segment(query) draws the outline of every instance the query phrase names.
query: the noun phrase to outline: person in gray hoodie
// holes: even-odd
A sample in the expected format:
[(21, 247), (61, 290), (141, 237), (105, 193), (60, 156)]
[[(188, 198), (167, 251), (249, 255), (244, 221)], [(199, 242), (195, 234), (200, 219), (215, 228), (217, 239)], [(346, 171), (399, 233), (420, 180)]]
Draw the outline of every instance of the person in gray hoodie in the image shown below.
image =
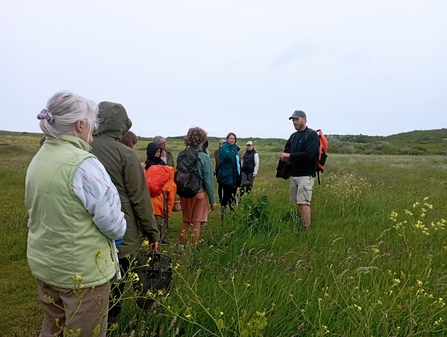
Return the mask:
[(133, 150), (120, 142), (122, 135), (130, 129), (132, 124), (124, 107), (120, 103), (106, 102), (99, 103), (98, 124), (93, 133), (92, 152), (105, 167), (118, 191), (120, 196), (122, 208), (127, 224), (127, 228), (122, 242), (118, 248), (119, 261), (123, 276), (123, 280), (112, 288), (112, 296), (113, 300), (110, 305), (109, 322), (115, 322), (121, 311), (121, 295), (124, 290), (126, 275), (134, 255), (140, 248), (146, 236), (152, 250), (158, 250), (159, 233), (153, 211), (151, 200), (139, 159)]

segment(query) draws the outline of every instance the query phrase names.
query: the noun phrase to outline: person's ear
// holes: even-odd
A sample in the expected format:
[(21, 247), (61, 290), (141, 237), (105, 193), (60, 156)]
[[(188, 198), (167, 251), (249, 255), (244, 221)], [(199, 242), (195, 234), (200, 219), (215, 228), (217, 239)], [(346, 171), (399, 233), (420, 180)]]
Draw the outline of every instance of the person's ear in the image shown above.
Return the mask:
[(83, 120), (78, 120), (76, 123), (76, 131), (81, 134), (84, 129), (85, 128), (85, 124)]

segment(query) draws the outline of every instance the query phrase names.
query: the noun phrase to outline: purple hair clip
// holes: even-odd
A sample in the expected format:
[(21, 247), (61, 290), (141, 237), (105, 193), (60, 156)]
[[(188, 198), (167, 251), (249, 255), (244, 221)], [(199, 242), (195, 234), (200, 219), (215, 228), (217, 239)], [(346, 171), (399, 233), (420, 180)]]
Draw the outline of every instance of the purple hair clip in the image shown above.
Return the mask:
[(49, 124), (53, 123), (54, 119), (53, 115), (52, 114), (49, 110), (45, 109), (41, 109), (43, 110), (37, 115), (37, 119), (41, 120), (46, 119)]

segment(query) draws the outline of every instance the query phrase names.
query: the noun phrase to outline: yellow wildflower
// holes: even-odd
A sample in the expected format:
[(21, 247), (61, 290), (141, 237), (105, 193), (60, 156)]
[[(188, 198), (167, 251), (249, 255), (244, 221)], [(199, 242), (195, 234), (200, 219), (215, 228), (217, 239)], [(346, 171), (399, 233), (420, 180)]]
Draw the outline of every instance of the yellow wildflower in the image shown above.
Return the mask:
[(434, 322), (434, 326), (436, 326), (440, 325), (443, 321), (442, 317), (441, 317), (436, 321)]
[(353, 308), (355, 308), (359, 311), (363, 310), (361, 309), (363, 308), (359, 306), (355, 304), (354, 303)]
[(390, 220), (395, 221), (396, 221), (398, 214), (398, 213), (393, 211), (390, 215)]

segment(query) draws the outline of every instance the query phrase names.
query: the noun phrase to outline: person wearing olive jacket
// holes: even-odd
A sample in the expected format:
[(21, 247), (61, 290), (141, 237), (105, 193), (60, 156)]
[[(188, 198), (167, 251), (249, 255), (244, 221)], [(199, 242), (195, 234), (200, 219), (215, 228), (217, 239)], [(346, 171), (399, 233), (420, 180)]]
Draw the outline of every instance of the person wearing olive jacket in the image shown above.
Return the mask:
[[(159, 233), (153, 211), (151, 200), (139, 159), (133, 150), (120, 142), (122, 135), (130, 129), (132, 124), (124, 107), (120, 103), (106, 102), (100, 102), (99, 107), (98, 118), (99, 124), (93, 133), (92, 152), (105, 167), (118, 191), (120, 196), (122, 208), (127, 224), (127, 228), (122, 242), (118, 248), (118, 257), (124, 280), (134, 254), (140, 249), (146, 236), (152, 250), (158, 249)], [(113, 300), (110, 304), (109, 323), (115, 322), (121, 311), (121, 304), (119, 300), (124, 289), (125, 282), (121, 281), (112, 291)]]
[(221, 218), (223, 221), (226, 210), (229, 205), (230, 211), (234, 212), (234, 206), (237, 189), (240, 184), (240, 159), (238, 153), (240, 149), (236, 143), (237, 139), (234, 133), (230, 132), (226, 137), (226, 141), (220, 149), (219, 154), (219, 170), (217, 179), (218, 183), (222, 185), (223, 189), (223, 194), (221, 202)]

